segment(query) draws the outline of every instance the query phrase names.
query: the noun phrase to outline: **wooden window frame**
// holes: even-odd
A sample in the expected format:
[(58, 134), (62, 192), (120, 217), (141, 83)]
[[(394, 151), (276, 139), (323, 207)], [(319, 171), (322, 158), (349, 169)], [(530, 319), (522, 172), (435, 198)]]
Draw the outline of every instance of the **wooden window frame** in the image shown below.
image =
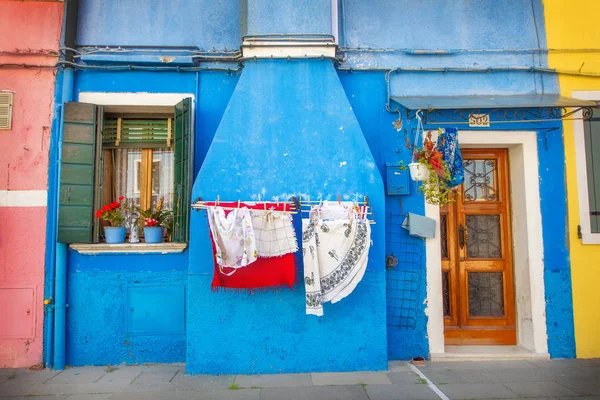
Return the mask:
[[(581, 110), (575, 114), (573, 123), (574, 131), (575, 156), (578, 198), (579, 212), (579, 222), (581, 241), (582, 244), (600, 244), (600, 233), (595, 233), (591, 232), (591, 225), (587, 165), (585, 139), (585, 124)], [(573, 91), (572, 97), (577, 99), (597, 101), (600, 99), (600, 91)], [(576, 226), (571, 228), (573, 230)]]

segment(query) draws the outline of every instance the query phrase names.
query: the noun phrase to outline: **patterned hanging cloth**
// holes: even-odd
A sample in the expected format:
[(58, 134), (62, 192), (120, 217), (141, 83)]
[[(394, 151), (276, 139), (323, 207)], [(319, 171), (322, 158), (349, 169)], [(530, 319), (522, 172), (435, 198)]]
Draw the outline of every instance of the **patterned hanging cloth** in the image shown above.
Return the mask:
[(323, 316), (323, 303), (328, 301), (335, 303), (346, 297), (353, 291), (364, 275), (368, 262), (368, 255), (370, 244), (370, 226), (368, 220), (350, 219), (322, 220), (315, 218), (302, 220), (303, 230), (302, 241), (304, 265), (304, 279), (306, 294), (306, 315)]
[(443, 159), (448, 167), (450, 175), (450, 179), (447, 181), (448, 187), (453, 187), (458, 186), (464, 182), (464, 170), (462, 157), (458, 141), (458, 132), (456, 128), (446, 127), (445, 129), (441, 129), (441, 131), (437, 141), (437, 145), (438, 151), (442, 153)]
[[(250, 210), (255, 236), (255, 241), (258, 257), (255, 261), (243, 268), (234, 268), (223, 266), (218, 263), (216, 243), (211, 231), (211, 239), (214, 257), (214, 272), (211, 286), (212, 290), (228, 289), (245, 290), (263, 289), (275, 287), (293, 287), (296, 279), (295, 259), (293, 254), (298, 248), (296, 235), (292, 225), (292, 217), (288, 212), (289, 206), (281, 204), (226, 203), (220, 202), (221, 207), (230, 208), (245, 207)], [(268, 228), (266, 218), (267, 214), (278, 215), (273, 218)], [(235, 210), (224, 210), (225, 216), (229, 217)], [(262, 257), (260, 253), (270, 253), (270, 257)], [(255, 221), (259, 221), (258, 229), (254, 225)], [(277, 214), (273, 211), (285, 211)]]

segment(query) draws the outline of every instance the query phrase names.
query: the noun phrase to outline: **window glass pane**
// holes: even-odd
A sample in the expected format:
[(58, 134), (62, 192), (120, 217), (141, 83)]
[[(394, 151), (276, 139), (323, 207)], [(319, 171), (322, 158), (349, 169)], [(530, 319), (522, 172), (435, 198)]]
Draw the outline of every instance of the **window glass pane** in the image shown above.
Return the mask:
[(463, 163), (465, 175), (464, 184), (464, 202), (479, 201), (499, 201), (497, 177), (497, 160), (491, 159), (482, 160), (468, 159), (464, 159)]
[[(585, 142), (587, 170), (588, 196), (590, 213), (591, 233), (600, 233), (600, 119), (593, 119), (592, 121), (586, 121), (584, 125), (585, 129)], [(597, 110), (594, 115), (595, 118), (599, 117)]]
[(444, 316), (447, 317), (451, 316), (450, 301), (449, 276), (449, 272), (442, 272), (442, 277), (443, 299), (443, 308)]
[(468, 272), (468, 290), (469, 316), (504, 316), (503, 276), (502, 272)]
[(141, 159), (142, 161), (141, 149), (117, 149), (115, 152), (114, 163), (115, 190), (114, 192), (116, 197), (123, 195), (136, 206), (140, 206), (140, 192), (141, 170)]
[[(142, 149), (115, 149), (115, 166), (114, 170), (115, 178), (115, 190), (116, 196), (123, 195), (137, 206), (140, 206), (141, 189), (142, 163)], [(152, 206), (155, 207), (160, 197), (164, 198), (163, 209), (173, 209), (173, 151), (168, 149), (154, 149), (152, 156)]]
[(441, 214), (440, 217), (441, 249), (441, 253), (442, 259), (448, 259), (449, 255), (448, 254), (447, 231), (447, 215), (445, 214)]
[(173, 206), (174, 192), (173, 194), (174, 181), (173, 183), (174, 173), (173, 168), (174, 166), (173, 151), (166, 149), (155, 149), (153, 153), (152, 188), (153, 188), (152, 199), (153, 206), (157, 203), (160, 198), (164, 198), (163, 209), (173, 210)]
[(500, 215), (466, 215), (466, 222), (468, 235), (467, 240), (467, 258), (502, 258), (501, 243)]

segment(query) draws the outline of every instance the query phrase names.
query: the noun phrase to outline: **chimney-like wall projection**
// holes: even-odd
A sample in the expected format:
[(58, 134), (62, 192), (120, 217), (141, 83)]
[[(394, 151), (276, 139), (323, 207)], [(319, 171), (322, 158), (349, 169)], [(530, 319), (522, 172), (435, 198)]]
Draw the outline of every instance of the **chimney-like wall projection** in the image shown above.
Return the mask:
[[(325, 317), (305, 316), (305, 293), (303, 282), (301, 250), (296, 254), (297, 282), (293, 290), (283, 289), (255, 293), (211, 291), (213, 257), (205, 211), (193, 211), (191, 218), (189, 271), (187, 305), (187, 373), (268, 373), (325, 371), (380, 370), (387, 368), (384, 208), (384, 187), (373, 157), (334, 68), (330, 60), (255, 60), (247, 62), (194, 184), (192, 198), (232, 200), (271, 199), (289, 199), (293, 196), (313, 199), (348, 200), (368, 196), (377, 223), (372, 227), (368, 269), (355, 291), (337, 304), (325, 304)], [(295, 218), (296, 233), (301, 244), (300, 213)]]

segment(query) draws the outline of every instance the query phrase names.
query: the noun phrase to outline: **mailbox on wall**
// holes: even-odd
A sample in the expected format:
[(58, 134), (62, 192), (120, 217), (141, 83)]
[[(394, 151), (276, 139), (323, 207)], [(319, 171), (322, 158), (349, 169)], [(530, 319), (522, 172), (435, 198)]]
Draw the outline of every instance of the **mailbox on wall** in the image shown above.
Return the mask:
[(386, 163), (386, 186), (388, 195), (407, 195), (410, 193), (409, 180), (409, 172), (407, 167), (401, 164), (397, 163)]

